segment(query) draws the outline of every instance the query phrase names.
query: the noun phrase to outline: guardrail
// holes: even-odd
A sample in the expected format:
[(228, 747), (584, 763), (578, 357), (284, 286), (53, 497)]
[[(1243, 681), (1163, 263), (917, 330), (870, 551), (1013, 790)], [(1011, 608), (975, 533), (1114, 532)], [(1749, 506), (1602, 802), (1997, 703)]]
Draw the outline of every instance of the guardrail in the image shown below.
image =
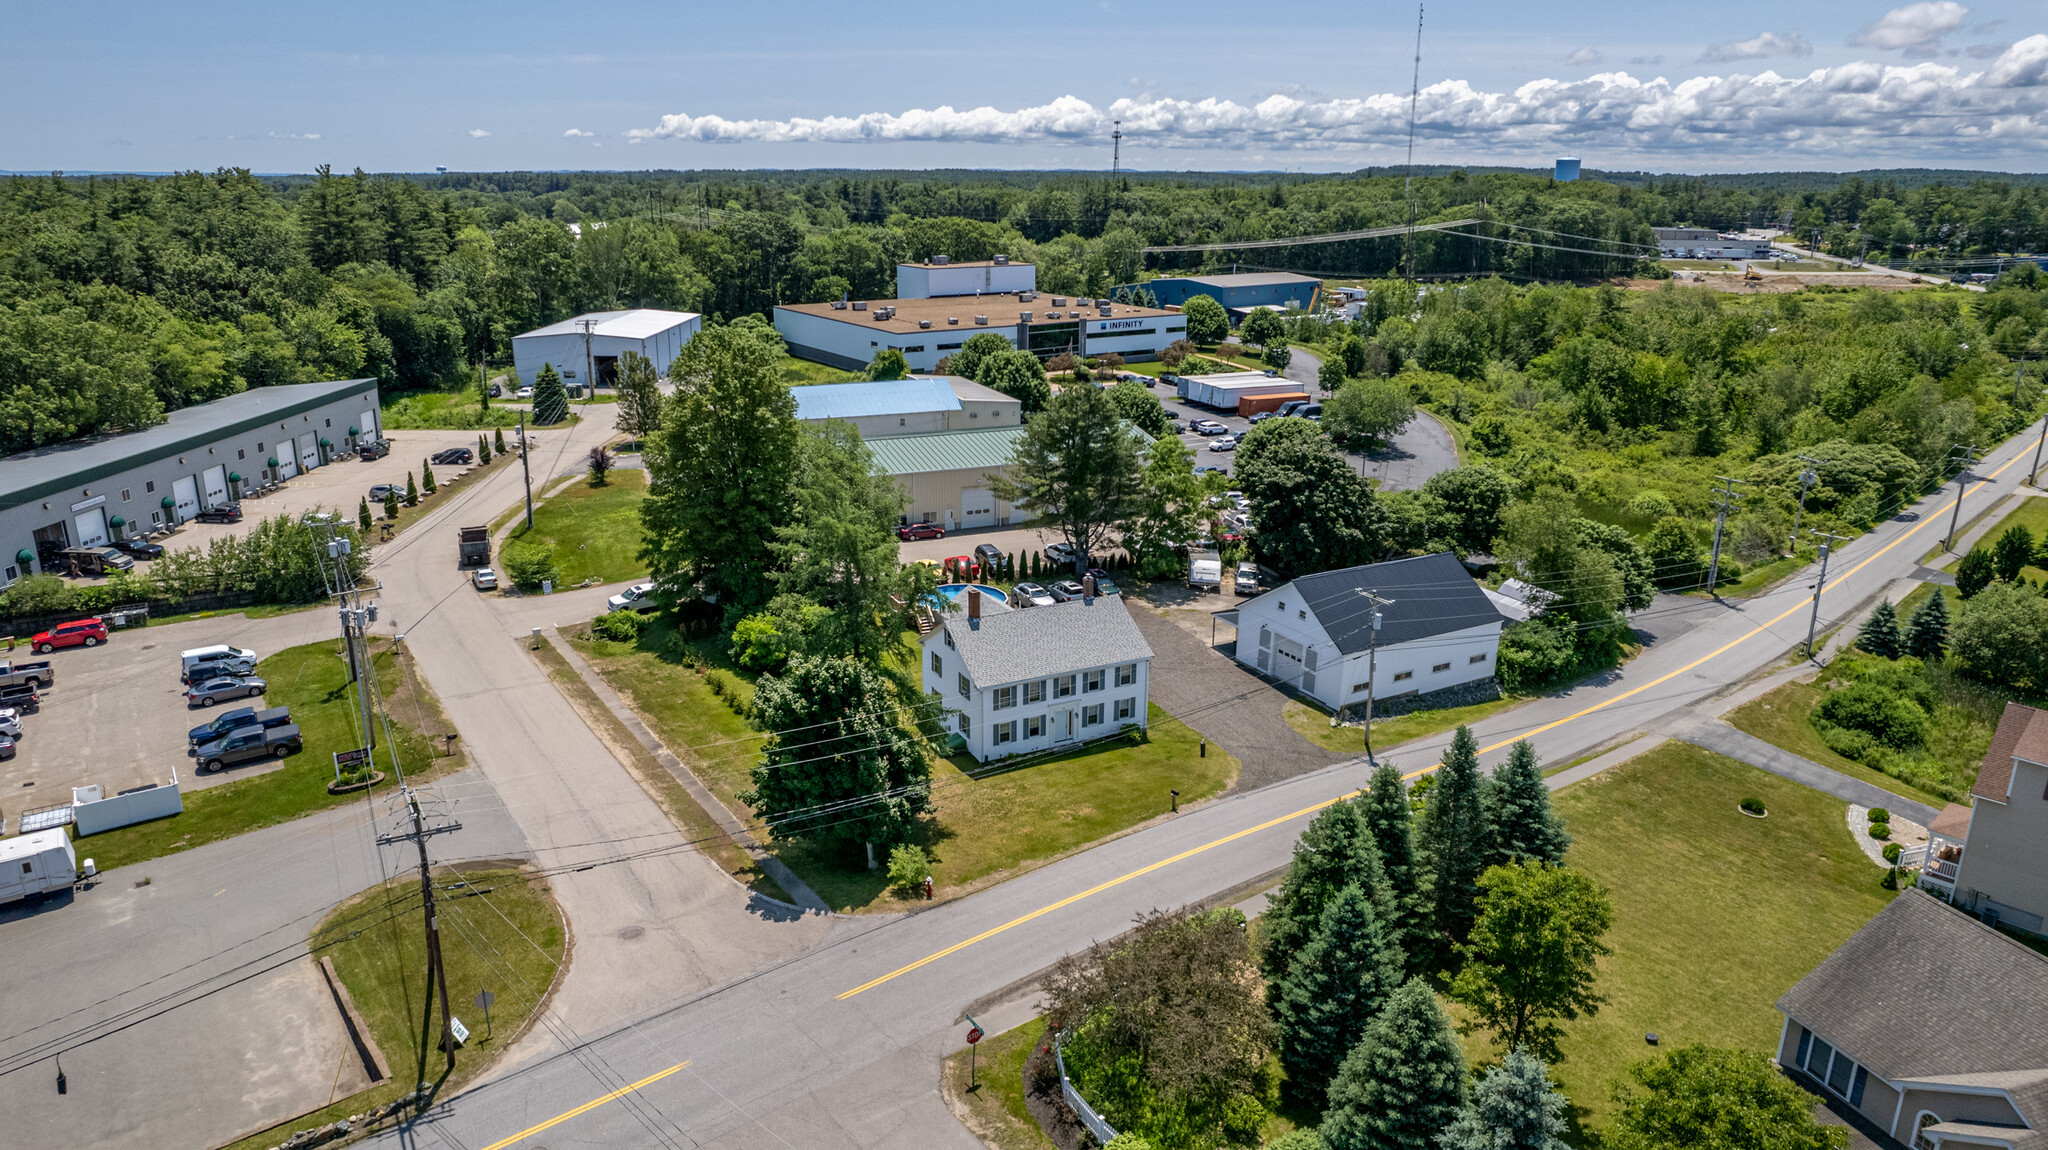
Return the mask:
[(1064, 1034), (1055, 1037), (1054, 1050), (1057, 1070), (1060, 1078), (1062, 1095), (1067, 1104), (1080, 1119), (1083, 1125), (1100, 1145), (1106, 1145), (1117, 1137), (1117, 1133), (1086, 1101), (1075, 1088), (1066, 1073), (1062, 1053)]

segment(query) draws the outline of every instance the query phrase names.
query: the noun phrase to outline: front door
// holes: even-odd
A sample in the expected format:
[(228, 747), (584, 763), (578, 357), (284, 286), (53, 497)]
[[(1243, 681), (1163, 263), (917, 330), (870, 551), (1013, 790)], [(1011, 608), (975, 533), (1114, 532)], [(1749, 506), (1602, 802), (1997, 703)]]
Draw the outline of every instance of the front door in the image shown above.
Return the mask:
[(173, 480), (174, 513), (178, 522), (189, 520), (199, 509), (197, 481), (195, 477), (189, 476)]

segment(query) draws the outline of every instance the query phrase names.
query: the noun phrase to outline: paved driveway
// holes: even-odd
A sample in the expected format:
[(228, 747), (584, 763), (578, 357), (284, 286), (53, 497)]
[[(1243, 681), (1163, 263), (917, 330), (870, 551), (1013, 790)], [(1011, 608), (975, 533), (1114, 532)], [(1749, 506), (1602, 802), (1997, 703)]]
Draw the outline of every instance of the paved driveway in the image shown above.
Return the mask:
[(1456, 447), (1451, 433), (1436, 417), (1426, 412), (1418, 411), (1415, 418), (1394, 440), (1390, 447), (1361, 456), (1352, 455), (1353, 463), (1364, 462), (1363, 475), (1380, 480), (1380, 489), (1385, 491), (1418, 490), (1435, 474), (1458, 467)]

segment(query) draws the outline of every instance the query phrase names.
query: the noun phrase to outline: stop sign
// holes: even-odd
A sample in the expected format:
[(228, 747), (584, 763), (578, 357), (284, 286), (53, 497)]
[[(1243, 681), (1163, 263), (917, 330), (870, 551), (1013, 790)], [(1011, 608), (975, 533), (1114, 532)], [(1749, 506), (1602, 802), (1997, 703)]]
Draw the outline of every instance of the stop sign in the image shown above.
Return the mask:
[(970, 1045), (977, 1044), (984, 1036), (983, 1032), (978, 1026), (970, 1029), (966, 1036), (966, 1040)]

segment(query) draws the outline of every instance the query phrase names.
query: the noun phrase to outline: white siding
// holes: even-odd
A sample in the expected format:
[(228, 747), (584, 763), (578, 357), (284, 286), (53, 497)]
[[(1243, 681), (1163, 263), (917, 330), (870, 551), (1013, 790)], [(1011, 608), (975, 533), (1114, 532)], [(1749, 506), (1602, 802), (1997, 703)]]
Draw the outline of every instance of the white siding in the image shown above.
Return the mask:
[[(924, 690), (938, 692), (947, 716), (943, 727), (950, 733), (959, 733), (960, 716), (968, 718), (967, 752), (981, 762), (1102, 738), (1126, 726), (1148, 727), (1150, 657), (1121, 665), (1132, 669), (1133, 683), (1117, 685), (1117, 665), (1078, 667), (1041, 679), (985, 684), (971, 681), (967, 698), (959, 694), (958, 677), (966, 665), (956, 649), (946, 645), (944, 627), (925, 637), (922, 646)], [(1012, 741), (996, 744), (996, 726), (1016, 722), (1016, 737)], [(1056, 697), (1054, 681), (1069, 675), (1076, 678), (1072, 695)], [(1014, 703), (1009, 707), (995, 708), (996, 692), (1003, 688), (1015, 688)], [(1026, 702), (1026, 687), (1039, 681), (1045, 684), (1043, 697), (1035, 702)], [(1084, 675), (1092, 671), (1102, 672), (1102, 689), (1086, 691)], [(1099, 723), (1086, 722), (1091, 708), (1101, 707)], [(1116, 718), (1120, 701), (1132, 711), (1128, 718)], [(1035, 719), (1041, 724), (1038, 735), (1029, 734), (1029, 722)], [(942, 663), (937, 673), (931, 665), (934, 653)]]
[[(1242, 665), (1279, 680), (1333, 709), (1364, 703), (1369, 652), (1342, 654), (1291, 583), (1248, 601), (1240, 608), (1235, 658)], [(1427, 693), (1493, 676), (1501, 624), (1491, 623), (1404, 643), (1379, 645), (1373, 697), (1385, 699), (1415, 691)], [(1313, 690), (1305, 686), (1310, 654), (1314, 654)]]

